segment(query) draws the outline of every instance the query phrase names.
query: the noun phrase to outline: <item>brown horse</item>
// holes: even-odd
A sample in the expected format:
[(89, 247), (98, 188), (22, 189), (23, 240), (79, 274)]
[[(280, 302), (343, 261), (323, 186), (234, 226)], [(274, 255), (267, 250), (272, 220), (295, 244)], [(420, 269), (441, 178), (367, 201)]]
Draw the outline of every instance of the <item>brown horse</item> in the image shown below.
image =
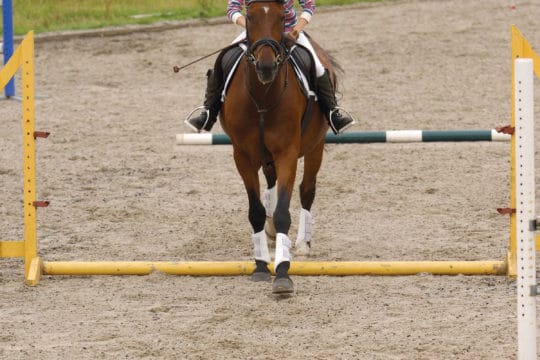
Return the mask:
[[(246, 189), (249, 202), (249, 220), (252, 227), (256, 268), (252, 276), (253, 281), (270, 281), (268, 266), (271, 260), (264, 228), (267, 213), (273, 218), (276, 234), (276, 248), (274, 266), (276, 276), (272, 287), (274, 293), (293, 293), (293, 284), (288, 274), (291, 258), (290, 252), (291, 244), (288, 236), (291, 220), (289, 208), (295, 180), (298, 159), (304, 156), (304, 170), (300, 190), (300, 197), (302, 206), (297, 247), (311, 244), (311, 219), (310, 210), (314, 199), (316, 187), (316, 177), (321, 165), (325, 140), (328, 124), (319, 107), (315, 105), (308, 121), (302, 127), (302, 118), (306, 109), (307, 101), (288, 59), (288, 50), (285, 44), (287, 37), (284, 33), (284, 13), (283, 0), (252, 0), (247, 7), (246, 18), (247, 48), (230, 83), (220, 114), (221, 126), (231, 139), (235, 162)], [(260, 199), (259, 171), (262, 167), (269, 188), (275, 194), (275, 200), (265, 207)], [(331, 70), (330, 60), (315, 43), (323, 65)]]

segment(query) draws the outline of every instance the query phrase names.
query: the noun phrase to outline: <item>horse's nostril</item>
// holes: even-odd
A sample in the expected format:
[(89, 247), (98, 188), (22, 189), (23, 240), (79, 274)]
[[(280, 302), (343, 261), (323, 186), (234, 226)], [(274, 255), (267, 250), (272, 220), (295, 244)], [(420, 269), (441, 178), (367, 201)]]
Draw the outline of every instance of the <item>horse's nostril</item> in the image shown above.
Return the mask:
[(255, 63), (255, 70), (259, 79), (259, 81), (265, 84), (269, 83), (273, 81), (277, 73), (279, 68), (278, 64), (274, 61), (268, 60), (269, 61), (260, 60)]
[(274, 62), (270, 61), (266, 62), (262, 61), (258, 61), (255, 65), (257, 72), (275, 72), (277, 69), (277, 64)]

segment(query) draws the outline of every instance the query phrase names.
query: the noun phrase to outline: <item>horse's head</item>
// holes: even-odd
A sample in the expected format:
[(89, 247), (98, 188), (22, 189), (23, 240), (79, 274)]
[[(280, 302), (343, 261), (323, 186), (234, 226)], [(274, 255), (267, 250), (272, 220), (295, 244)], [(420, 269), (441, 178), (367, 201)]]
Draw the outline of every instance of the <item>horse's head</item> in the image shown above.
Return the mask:
[(252, 0), (248, 3), (246, 15), (246, 26), (248, 45), (247, 55), (249, 60), (254, 64), (259, 81), (264, 84), (272, 82), (275, 78), (281, 65), (285, 59), (284, 34), (285, 17), (283, 0)]

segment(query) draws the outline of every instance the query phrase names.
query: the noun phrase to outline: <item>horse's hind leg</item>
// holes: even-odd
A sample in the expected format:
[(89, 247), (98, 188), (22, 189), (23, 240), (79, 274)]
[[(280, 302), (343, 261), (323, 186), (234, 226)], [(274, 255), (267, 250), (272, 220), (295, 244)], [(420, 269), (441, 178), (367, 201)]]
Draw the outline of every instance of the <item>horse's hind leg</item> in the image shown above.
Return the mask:
[(264, 226), (266, 217), (266, 211), (260, 200), (260, 185), (258, 175), (258, 169), (254, 167), (247, 157), (235, 151), (234, 156), (236, 165), (244, 183), (248, 197), (249, 205), (249, 212), (248, 217), (253, 230), (252, 238), (254, 249), (254, 255), (256, 267), (252, 275), (252, 281), (270, 281), (271, 278), (268, 266), (271, 260)]
[(309, 255), (312, 243), (312, 222), (311, 208), (315, 197), (316, 187), (316, 178), (322, 162), (324, 142), (320, 142), (322, 143), (310, 153), (304, 156), (304, 173), (302, 181), (299, 188), (300, 192), (300, 197), (302, 208), (300, 212), (298, 231), (297, 238), (295, 244), (296, 251), (295, 252), (296, 255)]
[(267, 188), (264, 192), (264, 204), (266, 211), (266, 216), (265, 231), (267, 236), (274, 240), (276, 236), (276, 231), (272, 216), (275, 210), (277, 203), (277, 196), (276, 175), (274, 163), (270, 161), (270, 163), (263, 165), (263, 172), (266, 179), (267, 184)]

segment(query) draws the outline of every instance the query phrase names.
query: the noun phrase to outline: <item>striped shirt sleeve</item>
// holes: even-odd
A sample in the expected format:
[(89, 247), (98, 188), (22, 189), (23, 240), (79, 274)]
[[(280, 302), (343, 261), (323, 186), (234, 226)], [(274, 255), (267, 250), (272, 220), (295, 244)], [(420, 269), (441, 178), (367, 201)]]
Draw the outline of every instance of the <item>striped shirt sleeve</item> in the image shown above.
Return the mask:
[(310, 17), (314, 14), (315, 10), (315, 0), (298, 0), (302, 9), (302, 13), (306, 13), (309, 14)]
[(228, 1), (227, 10), (227, 17), (234, 23), (236, 23), (237, 18), (242, 14), (242, 12), (244, 5), (245, 0), (230, 0)]

